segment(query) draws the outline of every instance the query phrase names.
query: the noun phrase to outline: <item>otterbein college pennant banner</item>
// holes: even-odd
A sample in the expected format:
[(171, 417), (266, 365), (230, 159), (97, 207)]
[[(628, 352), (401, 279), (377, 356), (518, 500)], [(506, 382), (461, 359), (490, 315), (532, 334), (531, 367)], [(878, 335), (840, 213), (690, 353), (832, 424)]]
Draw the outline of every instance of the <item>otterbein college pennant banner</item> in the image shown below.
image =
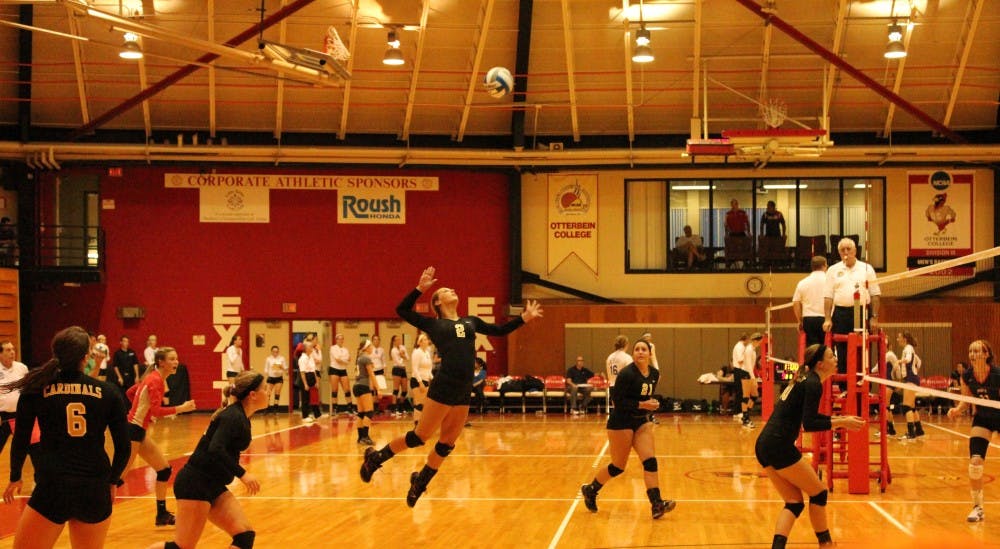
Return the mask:
[(598, 243), (597, 208), (597, 183), (598, 179), (596, 174), (561, 174), (548, 176), (548, 247), (547, 270), (550, 274), (568, 258), (574, 255), (596, 274), (597, 270)]

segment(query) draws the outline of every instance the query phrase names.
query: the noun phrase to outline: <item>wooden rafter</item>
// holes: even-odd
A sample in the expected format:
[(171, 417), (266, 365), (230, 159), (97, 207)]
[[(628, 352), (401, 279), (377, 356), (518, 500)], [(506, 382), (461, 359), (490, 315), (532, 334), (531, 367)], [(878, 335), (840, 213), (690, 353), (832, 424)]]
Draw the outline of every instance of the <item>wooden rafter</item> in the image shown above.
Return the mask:
[[(765, 21), (763, 38), (762, 42), (761, 65), (761, 70), (757, 104), (763, 105), (769, 99), (768, 88), (768, 83), (769, 67), (771, 56), (771, 49), (773, 29), (769, 23)], [(775, 11), (775, 4), (774, 0), (768, 0), (767, 5), (767, 9), (771, 11)]]
[(426, 37), (427, 23), (430, 7), (430, 0), (423, 0), (422, 7), (416, 53), (414, 61), (414, 67), (411, 74), (410, 87), (408, 94), (401, 138), (406, 141), (409, 137), (417, 85), (419, 77)]
[[(210, 138), (215, 138), (217, 129), (217, 113), (216, 72), (214, 60), (208, 66), (208, 83), (209, 117), (209, 132)], [(207, 13), (207, 35), (209, 41), (215, 42), (215, 0), (208, 0), (206, 5)]]
[[(285, 89), (283, 80), (278, 80), (276, 89), (275, 122), (273, 137), (280, 142), (283, 132), (283, 115), (284, 93)], [(278, 24), (279, 36), (278, 41), (283, 44), (286, 43), (287, 35), (287, 20), (283, 20)], [(287, 0), (282, 0), (281, 7), (285, 7)]]
[(976, 32), (979, 25), (984, 2), (984, 0), (972, 0), (966, 15), (965, 23), (963, 26), (964, 34), (958, 44), (961, 50), (957, 67), (952, 84), (943, 121), (944, 125), (948, 126), (952, 117), (966, 67)]
[[(82, 122), (87, 123), (90, 119), (88, 100), (86, 89), (85, 78), (82, 61), (82, 50), (77, 40), (71, 40), (70, 43), (73, 56), (76, 79), (78, 97), (80, 105)], [(69, 33), (73, 35), (80, 35), (79, 22), (72, 7), (66, 5), (67, 16), (69, 27)]]
[[(357, 40), (359, 9), (359, 4), (360, 0), (353, 0), (352, 7), (351, 26), (349, 40), (349, 45), (350, 55), (347, 68), (348, 72), (353, 73)], [(344, 82), (343, 95), (340, 124), (338, 129), (337, 138), (341, 140), (345, 139), (349, 110), (351, 90), (351, 80), (349, 79)]]
[(485, 0), (485, 5), (481, 15), (480, 32), (476, 46), (471, 73), (468, 83), (460, 121), (456, 139), (460, 143), (463, 139), (470, 115), (473, 96), (478, 87), (480, 69), (486, 45), (487, 38), (494, 10), (495, 0)]
[[(829, 63), (827, 65), (824, 82), (824, 92), (822, 100), (821, 127), (829, 131), (829, 111), (835, 89), (838, 69), (837, 64)], [(831, 51), (837, 55), (842, 55), (841, 51), (846, 27), (848, 8), (848, 0), (839, 0), (832, 46)]]
[[(903, 57), (898, 60), (892, 91), (893, 93), (898, 95), (901, 88), (904, 70), (905, 69), (907, 57)], [(892, 125), (896, 108), (895, 103), (889, 102), (886, 117), (884, 124), (882, 135), (885, 136), (891, 134)], [(906, 25), (903, 40), (904, 47), (908, 52), (912, 35), (912, 26)]]
[(561, 0), (562, 23), (564, 38), (565, 54), (567, 73), (567, 80), (570, 105), (571, 122), (574, 142), (580, 142), (580, 134), (575, 81), (575, 74), (574, 51), (571, 28), (571, 19), (569, 11), (569, 0)]
[(633, 81), (632, 68), (632, 33), (630, 27), (630, 22), (627, 17), (629, 5), (629, 0), (623, 0), (622, 5), (623, 14), (626, 14), (623, 20), (623, 30), (624, 52), (626, 101), (627, 117), (627, 134), (628, 142), (633, 143), (635, 136), (634, 117), (632, 81)]
[[(690, 128), (690, 138), (697, 139), (701, 135), (699, 109), (701, 99), (700, 88), (702, 58), (701, 54), (702, 10), (702, 0), (694, 0), (694, 20), (692, 70), (692, 114)], [(703, 137), (707, 138), (708, 134), (706, 130)]]

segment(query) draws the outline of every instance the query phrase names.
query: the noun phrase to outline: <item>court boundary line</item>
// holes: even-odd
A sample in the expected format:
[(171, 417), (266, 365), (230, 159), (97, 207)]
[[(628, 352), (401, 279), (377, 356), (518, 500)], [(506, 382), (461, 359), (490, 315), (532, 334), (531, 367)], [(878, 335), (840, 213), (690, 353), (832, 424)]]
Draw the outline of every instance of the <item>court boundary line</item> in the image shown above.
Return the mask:
[[(941, 426), (934, 423), (928, 422), (927, 425), (945, 432), (967, 439), (971, 439), (970, 435), (964, 434), (959, 432), (952, 429)], [(996, 448), (1000, 448), (1000, 445), (996, 444), (991, 441), (989, 444), (990, 447)]]
[[(237, 498), (245, 500), (266, 500), (285, 501), (292, 500), (315, 501), (397, 501), (404, 498), (397, 496), (314, 496), (296, 495), (280, 496), (256, 495), (252, 496), (235, 494)], [(532, 498), (524, 497), (443, 497), (422, 496), (421, 501), (425, 499), (446, 502), (579, 502), (582, 498), (578, 495), (573, 497)], [(677, 499), (677, 503), (700, 504), (736, 504), (740, 503), (783, 504), (784, 500), (776, 499)], [(968, 505), (968, 500), (899, 500), (877, 502), (883, 505), (911, 505), (915, 504), (956, 505)], [(846, 499), (834, 500), (830, 499), (827, 506), (854, 504), (871, 504), (876, 502), (858, 499)], [(608, 497), (601, 500), (605, 502), (624, 503), (648, 503), (647, 498), (618, 498)], [(115, 500), (142, 500), (155, 499), (154, 494), (140, 496), (126, 495), (117, 495)], [(1000, 502), (987, 502), (983, 506), (1000, 506)], [(29, 499), (31, 494), (14, 496), (17, 499)]]
[(906, 535), (912, 538), (914, 534), (910, 529), (906, 527), (894, 517), (875, 502), (873, 501), (867, 501), (868, 505), (874, 509), (894, 526)]
[[(555, 549), (564, 533), (582, 498), (582, 494), (577, 493), (572, 502), (567, 512), (564, 516), (558, 528), (550, 542), (547, 549)], [(601, 450), (592, 463), (591, 468), (596, 469), (606, 453), (609, 447), (610, 441), (606, 439)]]

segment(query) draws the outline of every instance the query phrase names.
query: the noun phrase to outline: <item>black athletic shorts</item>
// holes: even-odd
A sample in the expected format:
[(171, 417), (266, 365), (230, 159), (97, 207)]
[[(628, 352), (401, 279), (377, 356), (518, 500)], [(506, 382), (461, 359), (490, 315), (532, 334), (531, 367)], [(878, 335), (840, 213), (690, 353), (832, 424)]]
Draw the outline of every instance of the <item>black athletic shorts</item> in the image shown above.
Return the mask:
[(429, 387), (429, 382), (416, 379), (416, 378), (411, 377), (409, 381), (410, 388), (413, 389), (423, 386), (425, 388)]
[(407, 377), (406, 368), (398, 366), (392, 366), (392, 377), (400, 377), (405, 378)]
[(328, 375), (333, 376), (348, 377), (347, 369), (341, 369), (330, 367), (328, 367)]
[(617, 413), (613, 410), (609, 416), (606, 425), (606, 429), (611, 430), (624, 430), (629, 429), (634, 432), (650, 421), (651, 414), (646, 414), (639, 416), (634, 416), (624, 413)]
[(227, 379), (237, 377), (239, 374), (239, 372), (232, 371), (228, 371), (227, 369), (226, 374)]
[(352, 388), (353, 395), (358, 396), (369, 394), (374, 395), (375, 391), (371, 386), (365, 384), (355, 383)]
[(227, 491), (226, 485), (195, 468), (186, 464), (177, 474), (174, 481), (174, 491), (175, 499), (202, 501), (212, 503), (221, 495)]
[(278, 376), (270, 377), (270, 376), (266, 378), (266, 383), (269, 384), (273, 385), (281, 383), (283, 383), (283, 378), (282, 376)]
[(63, 524), (73, 519), (90, 524), (99, 523), (109, 518), (112, 512), (111, 485), (107, 480), (87, 478), (62, 477), (50, 480), (40, 479), (29, 499), (28, 505), (48, 520), (57, 524)]
[(1000, 432), (1000, 418), (995, 418), (983, 417), (977, 413), (973, 418), (972, 427), (981, 427), (989, 430), (992, 432)]
[(444, 377), (437, 377), (432, 380), (429, 387), (427, 396), (437, 402), (443, 404), (451, 406), (469, 405), (471, 402), (472, 382), (465, 383)]
[(143, 442), (146, 436), (146, 430), (140, 426), (129, 422), (128, 427), (129, 439), (134, 442)]
[(773, 436), (766, 433), (761, 433), (756, 442), (755, 447), (755, 454), (759, 464), (763, 467), (772, 467), (779, 470), (795, 464), (802, 458), (802, 453), (794, 446), (794, 441), (790, 442), (784, 440), (780, 437)]

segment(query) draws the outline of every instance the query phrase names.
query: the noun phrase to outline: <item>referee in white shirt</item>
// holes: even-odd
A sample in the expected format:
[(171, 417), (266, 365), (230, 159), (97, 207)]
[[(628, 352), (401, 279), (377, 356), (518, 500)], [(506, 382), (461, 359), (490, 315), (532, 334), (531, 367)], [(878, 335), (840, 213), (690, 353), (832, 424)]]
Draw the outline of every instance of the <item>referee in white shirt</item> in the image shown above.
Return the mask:
[[(855, 290), (859, 291), (861, 307), (867, 306), (870, 331), (875, 331), (878, 325), (880, 288), (877, 283), (874, 269), (868, 264), (857, 259), (857, 250), (854, 241), (849, 238), (842, 238), (838, 244), (838, 251), (842, 260), (829, 268), (826, 274), (824, 331), (830, 331), (834, 334), (848, 334), (855, 329), (853, 311)], [(846, 374), (847, 354), (847, 342), (835, 342), (838, 359), (838, 373)]]
[(799, 324), (799, 330), (804, 331), (806, 336), (806, 347), (816, 344), (824, 343), (825, 336), (823, 325), (826, 311), (824, 296), (826, 282), (827, 260), (822, 256), (814, 256), (811, 261), (812, 272), (798, 283), (793, 295), (793, 309)]

